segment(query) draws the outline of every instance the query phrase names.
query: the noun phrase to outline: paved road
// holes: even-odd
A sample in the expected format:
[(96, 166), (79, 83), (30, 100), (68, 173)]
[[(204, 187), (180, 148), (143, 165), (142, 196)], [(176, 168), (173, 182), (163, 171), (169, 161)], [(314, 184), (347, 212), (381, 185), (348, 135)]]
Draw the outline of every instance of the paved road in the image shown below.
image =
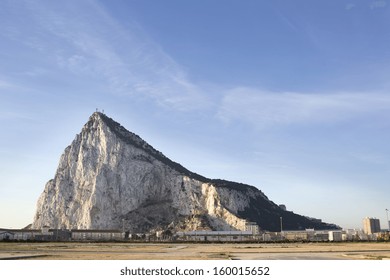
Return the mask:
[(344, 260), (348, 258), (339, 253), (245, 253), (243, 254), (232, 254), (230, 259), (239, 260)]

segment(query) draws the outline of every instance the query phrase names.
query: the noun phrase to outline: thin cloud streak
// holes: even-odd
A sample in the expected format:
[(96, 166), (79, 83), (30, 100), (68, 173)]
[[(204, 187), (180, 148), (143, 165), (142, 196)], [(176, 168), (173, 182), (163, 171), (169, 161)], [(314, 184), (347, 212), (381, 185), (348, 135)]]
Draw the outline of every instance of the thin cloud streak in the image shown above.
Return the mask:
[[(54, 63), (58, 70), (70, 72), (82, 79), (92, 79), (104, 84), (112, 94), (153, 99), (159, 105), (181, 111), (196, 110), (210, 106), (209, 101), (199, 86), (192, 83), (187, 76), (186, 72), (136, 25), (125, 29), (94, 1), (83, 2), (83, 14), (72, 5), (61, 6), (61, 10), (52, 3), (34, 2), (27, 2), (25, 13), (33, 16), (28, 18), (32, 26), (38, 25), (40, 28), (39, 32), (32, 32), (32, 36), (26, 40), (19, 39), (27, 47), (37, 52), (45, 52)], [(69, 13), (73, 15), (69, 18)]]
[(258, 128), (267, 128), (276, 125), (308, 124), (327, 123), (334, 123), (348, 121), (363, 116), (368, 116), (382, 113), (386, 110), (390, 110), (390, 97), (384, 94), (378, 93), (336, 93), (308, 94), (288, 92), (281, 93), (265, 91), (249, 88), (236, 88), (229, 91), (223, 99), (219, 110), (217, 114), (218, 118), (227, 123), (236, 120), (244, 121), (252, 124)]
[(387, 2), (385, 1), (372, 1), (370, 4), (370, 9), (378, 9), (385, 8), (387, 6)]
[[(346, 120), (364, 114), (369, 114), (382, 109), (389, 109), (389, 100), (384, 94), (340, 93), (306, 94), (289, 92), (279, 93), (244, 87), (239, 87), (226, 91), (222, 89), (218, 91), (218, 96), (224, 95), (219, 103), (210, 97), (211, 86), (207, 87), (192, 82), (185, 70), (148, 37), (136, 24), (126, 29), (113, 18), (95, 1), (83, 2), (83, 9), (79, 10), (75, 5), (65, 5), (60, 8), (53, 4), (26, 1), (24, 13), (28, 13), (31, 26), (40, 26), (39, 32), (32, 32), (32, 36), (26, 40), (19, 39), (36, 52), (46, 52), (58, 69), (72, 73), (80, 80), (90, 80), (106, 86), (111, 94), (151, 99), (160, 106), (179, 111), (189, 111), (193, 110), (204, 111), (211, 108), (217, 108), (217, 117), (222, 121), (240, 120), (252, 123), (259, 127), (264, 127), (277, 124), (287, 124), (329, 122)], [(24, 73), (34, 73), (39, 68), (41, 72), (51, 70), (38, 66)]]
[(14, 86), (8, 82), (4, 80), (0, 79), (0, 89), (6, 89), (13, 88)]

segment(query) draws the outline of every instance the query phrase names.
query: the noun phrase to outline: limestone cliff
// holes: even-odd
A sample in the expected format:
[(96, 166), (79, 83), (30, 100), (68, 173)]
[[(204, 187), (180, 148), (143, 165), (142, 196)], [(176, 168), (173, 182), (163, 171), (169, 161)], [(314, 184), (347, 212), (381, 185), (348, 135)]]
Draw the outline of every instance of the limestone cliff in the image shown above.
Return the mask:
[(280, 217), (285, 217), (284, 227), (292, 229), (307, 228), (328, 228), (332, 226), (285, 211), (272, 202), (256, 187), (220, 180), (212, 180), (191, 172), (168, 158), (145, 142), (138, 136), (130, 132), (104, 114), (96, 112), (90, 118), (81, 131), (66, 149), (61, 157), (55, 177), (47, 183), (37, 203), (37, 208), (32, 227), (39, 228), (46, 226), (53, 228), (80, 229), (123, 229), (133, 232), (144, 232), (160, 229), (184, 230), (205, 229), (223, 230), (244, 229), (245, 220), (257, 222), (262, 229), (280, 230)]

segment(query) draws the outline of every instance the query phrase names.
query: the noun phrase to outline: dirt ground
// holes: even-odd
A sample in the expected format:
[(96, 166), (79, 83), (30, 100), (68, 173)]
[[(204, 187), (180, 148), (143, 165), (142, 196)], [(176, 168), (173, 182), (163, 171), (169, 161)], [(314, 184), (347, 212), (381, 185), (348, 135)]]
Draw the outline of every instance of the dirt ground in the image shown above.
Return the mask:
[(268, 259), (273, 260), (350, 260), (359, 259), (390, 260), (390, 243), (300, 243), (250, 244), (243, 243), (231, 244), (200, 244), (178, 243), (60, 243), (26, 243), (0, 242), (0, 260), (11, 259), (69, 260), (195, 260), (219, 260), (223, 259), (248, 260), (264, 260)]

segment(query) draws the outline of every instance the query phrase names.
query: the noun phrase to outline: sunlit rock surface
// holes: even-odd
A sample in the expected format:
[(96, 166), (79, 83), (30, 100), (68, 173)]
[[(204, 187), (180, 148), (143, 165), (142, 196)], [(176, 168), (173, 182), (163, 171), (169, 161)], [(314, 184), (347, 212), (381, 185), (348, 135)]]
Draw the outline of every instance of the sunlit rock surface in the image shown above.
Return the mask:
[(191, 172), (180, 165), (172, 161), (156, 150), (138, 136), (128, 131), (115, 121), (103, 114), (96, 112), (90, 118), (81, 131), (62, 155), (54, 178), (48, 182), (37, 203), (37, 208), (32, 227), (39, 228), (46, 226), (53, 228), (80, 229), (122, 229), (132, 232), (146, 232), (160, 229), (181, 230), (245, 230), (245, 221), (256, 222), (262, 229), (280, 231), (280, 217), (283, 217), (283, 229), (326, 228), (334, 228), (334, 226), (301, 216), (282, 209), (271, 201), (257, 188), (242, 184), (220, 180), (212, 180)]

